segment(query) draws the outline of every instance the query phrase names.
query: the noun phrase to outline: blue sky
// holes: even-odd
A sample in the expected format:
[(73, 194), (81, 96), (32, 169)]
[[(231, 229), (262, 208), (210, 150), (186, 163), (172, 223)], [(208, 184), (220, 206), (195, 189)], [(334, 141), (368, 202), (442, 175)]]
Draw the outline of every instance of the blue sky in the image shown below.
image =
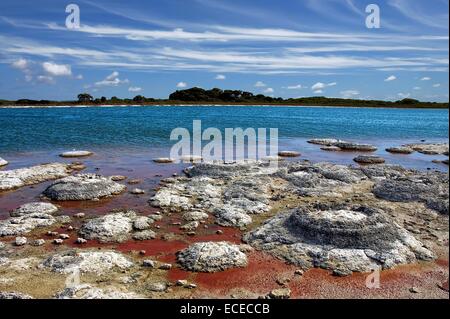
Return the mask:
[[(177, 89), (198, 86), (205, 88), (239, 89), (281, 97), (319, 96), (393, 100), (409, 97), (429, 101), (448, 101), (448, 43), (449, 0), (246, 0), (126, 0), (74, 0), (80, 9), (81, 27), (72, 31), (65, 26), (67, 1), (53, 0), (32, 1), (18, 0), (1, 0), (0, 7), (0, 98), (7, 99), (29, 98), (38, 99), (75, 99), (78, 93), (87, 92), (97, 97), (104, 96), (132, 97), (141, 94), (149, 97), (164, 98)], [(366, 5), (376, 3), (381, 9), (381, 29), (366, 28)]]

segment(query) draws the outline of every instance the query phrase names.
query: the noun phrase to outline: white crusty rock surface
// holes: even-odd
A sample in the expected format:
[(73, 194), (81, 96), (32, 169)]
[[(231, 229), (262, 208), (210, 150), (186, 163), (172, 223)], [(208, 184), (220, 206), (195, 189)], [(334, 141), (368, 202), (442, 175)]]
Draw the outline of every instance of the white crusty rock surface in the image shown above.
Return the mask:
[(81, 226), (79, 234), (82, 238), (90, 240), (98, 240), (101, 242), (121, 242), (128, 239), (133, 229), (133, 225), (137, 218), (139, 220), (142, 218), (137, 216), (135, 212), (131, 211), (123, 212), (114, 213), (89, 220)]
[(143, 299), (143, 297), (135, 293), (131, 292), (124, 292), (111, 288), (103, 289), (99, 288), (86, 284), (81, 284), (71, 287), (67, 287), (62, 291), (56, 294), (55, 298), (58, 299)]
[(46, 164), (35, 166), (28, 168), (24, 168), (6, 171), (0, 171), (0, 191), (13, 190), (24, 186), (31, 185), (68, 176), (71, 171), (69, 165), (65, 164), (57, 163), (51, 164)]
[(58, 211), (58, 207), (50, 203), (42, 202), (31, 202), (33, 203), (29, 203), (22, 205), (16, 209), (11, 212), (10, 215), (12, 217), (19, 217), (30, 214), (35, 213), (52, 215)]
[(105, 197), (122, 193), (126, 188), (126, 186), (113, 181), (109, 178), (94, 174), (79, 174), (81, 175), (70, 176), (56, 181), (44, 191), (44, 195), (52, 200), (61, 201), (75, 201), (99, 199)]
[(198, 272), (216, 272), (225, 270), (231, 268), (246, 267), (248, 263), (247, 256), (240, 250), (239, 246), (224, 242), (204, 242), (202, 243), (196, 243), (181, 251), (177, 255), (177, 259), (182, 267), (188, 270)]
[(45, 213), (38, 213), (31, 213), (17, 217), (13, 217), (6, 220), (0, 221), (0, 237), (9, 236), (14, 236), (23, 235), (30, 232), (39, 227), (47, 227), (52, 225), (56, 223), (56, 219), (52, 216)]
[(50, 268), (51, 271), (59, 273), (68, 274), (78, 270), (82, 273), (89, 273), (100, 274), (117, 269), (120, 270), (125, 270), (132, 267), (133, 263), (121, 254), (110, 251), (68, 251), (68, 252), (52, 256), (45, 260), (43, 264), (46, 267)]

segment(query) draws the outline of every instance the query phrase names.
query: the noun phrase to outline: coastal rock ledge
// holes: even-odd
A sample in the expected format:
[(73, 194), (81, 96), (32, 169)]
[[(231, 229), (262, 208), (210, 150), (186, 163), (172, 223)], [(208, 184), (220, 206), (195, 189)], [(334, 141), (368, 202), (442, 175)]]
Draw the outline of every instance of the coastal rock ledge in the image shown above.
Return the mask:
[(266, 251), (291, 263), (306, 269), (316, 267), (332, 270), (337, 273), (347, 275), (353, 272), (368, 272), (378, 269), (388, 269), (400, 264), (414, 263), (418, 260), (433, 260), (435, 255), (403, 228), (398, 225), (381, 210), (363, 206), (353, 206), (316, 204), (311, 206), (301, 207), (280, 214), (270, 219), (262, 226), (244, 235), (244, 241), (258, 249)]
[(70, 176), (56, 181), (44, 191), (44, 195), (52, 200), (61, 201), (77, 201), (97, 199), (113, 195), (117, 195), (123, 192), (127, 187), (123, 185), (112, 181), (111, 178), (103, 177), (99, 175), (91, 174), (79, 174), (81, 175)]

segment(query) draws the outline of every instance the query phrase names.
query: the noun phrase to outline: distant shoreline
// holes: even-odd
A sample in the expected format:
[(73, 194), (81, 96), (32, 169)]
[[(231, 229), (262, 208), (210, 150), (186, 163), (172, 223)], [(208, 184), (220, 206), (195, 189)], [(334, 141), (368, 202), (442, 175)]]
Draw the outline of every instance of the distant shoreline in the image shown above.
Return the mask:
[(158, 103), (134, 104), (106, 104), (102, 105), (84, 104), (75, 104), (71, 105), (60, 103), (62, 104), (36, 105), (0, 105), (0, 109), (35, 109), (58, 108), (107, 108), (142, 107), (171, 107), (175, 106), (186, 107), (287, 107), (310, 108), (351, 108), (374, 109), (413, 109), (444, 110), (448, 110), (449, 107), (438, 106), (430, 107), (407, 105), (396, 105), (388, 106), (384, 105), (376, 106), (327, 105), (309, 105), (287, 104), (250, 104), (238, 103), (234, 104), (226, 103), (221, 104), (221, 103), (172, 103), (168, 104)]

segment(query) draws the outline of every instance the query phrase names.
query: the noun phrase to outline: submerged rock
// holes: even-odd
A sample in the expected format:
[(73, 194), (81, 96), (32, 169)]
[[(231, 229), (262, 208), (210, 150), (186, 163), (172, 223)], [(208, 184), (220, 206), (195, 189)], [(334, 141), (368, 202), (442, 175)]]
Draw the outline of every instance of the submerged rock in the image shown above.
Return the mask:
[(178, 253), (177, 254), (177, 259), (181, 266), (188, 270), (198, 272), (216, 272), (225, 270), (231, 268), (242, 267), (246, 267), (248, 263), (246, 255), (239, 249), (239, 246), (224, 242), (207, 242), (203, 243), (196, 243)]
[(97, 218), (88, 221), (80, 227), (79, 235), (85, 239), (92, 240), (98, 240), (101, 242), (121, 242), (128, 239), (133, 229), (133, 223), (137, 216), (135, 212), (130, 211), (128, 212), (122, 212), (110, 214)]
[(40, 202), (32, 202), (34, 203), (29, 203), (25, 204), (14, 210), (10, 213), (11, 218), (12, 217), (19, 217), (30, 214), (34, 213), (51, 215), (57, 212), (58, 211), (58, 207), (50, 203)]
[(385, 159), (381, 157), (377, 156), (371, 156), (361, 155), (355, 158), (354, 157), (354, 161), (361, 164), (381, 164), (385, 163)]
[(325, 151), (334, 152), (342, 151), (342, 149), (336, 146), (323, 146), (325, 147), (321, 147), (321, 150)]
[(46, 164), (35, 166), (28, 168), (24, 168), (7, 171), (0, 171), (0, 191), (12, 190), (18, 188), (60, 178), (68, 176), (71, 171), (69, 165), (65, 164), (57, 163), (51, 164)]
[(380, 267), (385, 268), (391, 268), (399, 264), (413, 263), (417, 260), (431, 260), (436, 257), (410, 234), (386, 216), (383, 211), (363, 206), (327, 205), (318, 204), (311, 206), (297, 208), (278, 215), (270, 219), (263, 226), (244, 235), (244, 241), (259, 249), (265, 250), (294, 264), (303, 268), (319, 267), (333, 270), (337, 269), (346, 273), (357, 272), (369, 272)]
[(79, 174), (81, 175), (71, 176), (58, 180), (46, 189), (43, 194), (50, 199), (58, 201), (75, 201), (99, 199), (100, 198), (119, 194), (127, 188), (123, 185), (115, 182), (108, 178), (93, 174)]
[(93, 153), (89, 151), (68, 151), (70, 152), (65, 152), (59, 155), (62, 157), (68, 158), (85, 157), (93, 155)]
[(82, 273), (93, 273), (98, 275), (116, 269), (121, 270), (130, 269), (134, 264), (121, 254), (115, 252), (101, 251), (103, 252), (95, 251), (86, 251), (80, 252), (74, 251), (70, 251), (65, 253), (55, 255), (50, 257), (44, 261), (43, 265), (49, 268), (54, 272), (68, 274), (78, 270)]

